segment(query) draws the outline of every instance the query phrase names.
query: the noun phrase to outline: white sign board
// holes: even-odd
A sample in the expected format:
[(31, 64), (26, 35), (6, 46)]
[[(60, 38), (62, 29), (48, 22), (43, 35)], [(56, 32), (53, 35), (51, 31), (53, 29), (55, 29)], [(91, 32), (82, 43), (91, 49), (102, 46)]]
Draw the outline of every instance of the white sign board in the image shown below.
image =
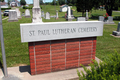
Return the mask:
[(21, 36), (21, 42), (31, 42), (40, 41), (55, 40), (62, 39), (77, 38), (89, 37), (98, 36), (102, 36), (103, 34), (103, 22), (99, 21), (73, 21), (71, 22), (59, 22), (43, 23), (34, 23), (24, 24), (20, 24)]

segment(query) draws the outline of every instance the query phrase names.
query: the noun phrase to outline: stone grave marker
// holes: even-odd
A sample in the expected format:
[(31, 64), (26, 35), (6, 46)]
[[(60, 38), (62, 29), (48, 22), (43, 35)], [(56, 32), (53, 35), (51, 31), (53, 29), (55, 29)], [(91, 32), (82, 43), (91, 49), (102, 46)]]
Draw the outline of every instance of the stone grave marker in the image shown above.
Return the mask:
[(16, 10), (9, 10), (9, 19), (8, 20), (9, 22), (18, 21), (17, 13)]
[(50, 19), (50, 13), (48, 12), (46, 12), (45, 19)]
[(99, 21), (104, 21), (104, 17), (103, 16), (99, 16)]
[(20, 8), (16, 8), (17, 15), (18, 19), (21, 19), (21, 13), (19, 9)]
[(113, 31), (113, 33), (112, 34), (116, 36), (120, 36), (120, 21), (118, 24), (117, 31)]
[(41, 17), (45, 18), (44, 17), (44, 11), (41, 12)]
[(86, 20), (87, 22), (89, 18), (88, 15), (88, 10), (86, 10)]
[(67, 19), (65, 20), (69, 21), (72, 21), (71, 10), (70, 6), (68, 6), (68, 8), (67, 12), (68, 10), (67, 14), (68, 12)]
[(108, 16), (108, 20), (105, 22), (103, 23), (106, 24), (114, 24), (113, 19), (113, 17), (112, 16)]
[(41, 13), (41, 9), (39, 4), (39, 0), (34, 0), (33, 5), (34, 3), (32, 11), (33, 15), (32, 13), (33, 16), (32, 21), (33, 23), (40, 22), (41, 24), (42, 20)]
[(77, 21), (86, 21), (86, 18), (84, 17), (79, 17), (78, 16)]
[(113, 22), (113, 17), (112, 16), (108, 16), (108, 20), (109, 22)]
[(58, 13), (58, 11), (56, 11), (56, 19), (58, 19), (59, 18)]
[(25, 16), (26, 18), (30, 18), (31, 17), (29, 9), (26, 9), (25, 12)]

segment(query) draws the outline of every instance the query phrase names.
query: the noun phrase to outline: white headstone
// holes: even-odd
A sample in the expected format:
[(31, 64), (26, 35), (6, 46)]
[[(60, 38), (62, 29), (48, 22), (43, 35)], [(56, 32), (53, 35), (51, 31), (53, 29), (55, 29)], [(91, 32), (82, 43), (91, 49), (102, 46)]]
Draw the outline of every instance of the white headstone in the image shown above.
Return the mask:
[(9, 20), (7, 21), (11, 22), (14, 21), (18, 21), (17, 14), (16, 10), (9, 10)]
[(68, 19), (71, 18), (71, 9), (72, 8), (68, 7)]
[(79, 17), (78, 16), (77, 21), (86, 21), (86, 18), (84, 17)]
[(21, 13), (19, 9), (20, 8), (16, 8), (17, 16), (19, 20), (21, 17)]
[(50, 19), (50, 14), (51, 13), (47, 12), (45, 18), (46, 19)]
[(59, 18), (58, 13), (58, 11), (56, 11), (56, 19), (58, 19)]
[(33, 4), (34, 3), (32, 11), (33, 15), (32, 22), (35, 23), (40, 22), (38, 23), (42, 22), (41, 11), (40, 5), (39, 4), (39, 0), (33, 0)]
[(44, 17), (44, 11), (41, 12), (41, 17), (45, 18)]
[(108, 16), (108, 20), (109, 22), (113, 22), (113, 17), (112, 16)]
[(30, 12), (27, 8), (25, 11), (25, 17), (31, 17), (30, 14)]
[(33, 0), (33, 8), (40, 8), (39, 4), (39, 0)]
[(104, 17), (103, 16), (99, 16), (99, 21), (104, 21)]
[(86, 10), (86, 20), (88, 20), (89, 19), (88, 14), (88, 10)]

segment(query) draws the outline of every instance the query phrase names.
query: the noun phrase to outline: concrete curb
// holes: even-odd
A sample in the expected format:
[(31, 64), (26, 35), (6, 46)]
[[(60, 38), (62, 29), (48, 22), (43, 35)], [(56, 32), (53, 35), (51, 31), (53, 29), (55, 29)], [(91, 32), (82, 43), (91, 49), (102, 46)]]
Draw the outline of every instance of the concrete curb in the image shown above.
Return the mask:
[[(17, 77), (18, 79), (19, 80), (66, 80), (78, 78), (77, 71), (77, 69), (80, 71), (83, 71), (84, 69), (82, 67), (73, 69), (66, 70), (62, 71), (55, 72), (42, 74), (31, 76), (30, 73), (30, 66), (20, 66), (16, 67), (11, 67), (7, 68), (8, 70), (8, 74), (11, 75), (15, 75), (11, 77)], [(0, 80), (9, 80), (9, 79), (3, 79), (4, 76), (3, 71), (4, 70), (0, 69)], [(95, 60), (99, 63), (101, 60), (96, 57)], [(87, 66), (87, 68), (90, 68), (90, 66)], [(10, 80), (13, 80), (11, 78)]]

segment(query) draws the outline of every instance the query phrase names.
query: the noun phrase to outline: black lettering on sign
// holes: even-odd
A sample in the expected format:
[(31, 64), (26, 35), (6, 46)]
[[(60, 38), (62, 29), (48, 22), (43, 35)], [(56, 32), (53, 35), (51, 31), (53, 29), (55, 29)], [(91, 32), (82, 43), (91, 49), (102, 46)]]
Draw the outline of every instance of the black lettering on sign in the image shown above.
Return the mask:
[(38, 35), (50, 35), (49, 30), (38, 30)]
[(34, 31), (35, 33), (34, 29), (33, 31), (29, 31), (29, 36), (35, 36)]

